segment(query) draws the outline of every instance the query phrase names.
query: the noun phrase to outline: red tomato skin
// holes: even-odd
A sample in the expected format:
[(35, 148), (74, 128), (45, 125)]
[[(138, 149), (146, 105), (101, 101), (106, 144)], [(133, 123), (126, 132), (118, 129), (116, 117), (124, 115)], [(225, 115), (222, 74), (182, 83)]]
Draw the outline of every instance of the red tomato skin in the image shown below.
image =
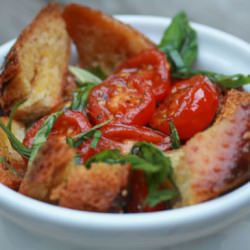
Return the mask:
[(166, 58), (165, 54), (156, 49), (150, 49), (142, 52), (129, 59), (123, 63), (117, 68), (116, 72), (135, 72), (140, 75), (144, 77), (148, 82), (152, 88), (157, 101), (161, 101), (169, 94), (170, 90), (170, 65)]
[(213, 120), (217, 112), (219, 103), (219, 95), (215, 87), (206, 76), (198, 75), (189, 79), (178, 82), (172, 87), (170, 95), (166, 99), (156, 110), (150, 122), (150, 126), (163, 132), (168, 135), (170, 134), (169, 125), (169, 121), (172, 120), (182, 140), (187, 140), (197, 133), (207, 128)]
[(113, 121), (125, 124), (140, 125), (144, 125), (148, 123), (152, 116), (156, 106), (156, 101), (150, 87), (146, 84), (144, 79), (136, 74), (121, 73), (123, 74), (113, 75), (105, 81), (97, 86), (93, 88), (89, 95), (87, 110), (94, 124), (98, 124), (104, 122), (110, 118), (114, 118)]
[[(70, 136), (75, 135), (81, 132), (84, 132), (88, 130), (92, 127), (90, 123), (84, 114), (78, 111), (75, 111), (67, 110), (58, 118), (53, 127), (50, 136), (59, 135)], [(34, 138), (36, 135), (38, 131), (44, 123), (48, 116), (44, 116), (46, 117), (43, 117), (35, 123), (32, 126), (26, 133), (23, 143), (26, 146), (30, 148), (32, 145)]]
[(132, 176), (131, 174), (130, 194), (129, 201), (128, 199), (127, 211), (132, 213), (145, 212), (151, 212), (165, 210), (167, 209), (167, 205), (163, 202), (159, 204), (154, 207), (145, 206), (144, 203), (146, 198), (148, 194), (148, 191), (146, 179), (143, 171), (133, 171)]
[(161, 132), (155, 131), (149, 128), (140, 126), (135, 126), (123, 124), (109, 124), (101, 128), (102, 134), (104, 136), (111, 139), (120, 141), (124, 139), (132, 140), (137, 141), (144, 141), (154, 143), (156, 144), (163, 143), (165, 135)]

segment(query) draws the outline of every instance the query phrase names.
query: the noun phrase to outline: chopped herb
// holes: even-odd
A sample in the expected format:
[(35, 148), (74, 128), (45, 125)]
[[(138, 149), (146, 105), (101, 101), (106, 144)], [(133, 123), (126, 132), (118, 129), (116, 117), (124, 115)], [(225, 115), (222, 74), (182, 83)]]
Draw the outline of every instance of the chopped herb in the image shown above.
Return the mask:
[(155, 206), (161, 202), (169, 200), (177, 196), (178, 192), (176, 189), (175, 190), (163, 189), (165, 190), (160, 189), (162, 185), (167, 181), (173, 183), (173, 187), (175, 188), (175, 186), (172, 180), (172, 168), (170, 159), (163, 154), (160, 150), (151, 144), (144, 142), (137, 142), (133, 147), (130, 154), (123, 155), (122, 156), (118, 150), (107, 150), (95, 155), (88, 160), (86, 164), (86, 168), (90, 168), (92, 163), (97, 162), (104, 162), (110, 164), (124, 164), (129, 163), (134, 170), (143, 170), (146, 176), (149, 189), (149, 194), (145, 201), (145, 205), (151, 206)]
[(178, 149), (181, 145), (179, 135), (177, 130), (173, 122), (174, 121), (169, 121), (170, 135), (171, 142), (173, 150), (174, 149)]
[(92, 148), (96, 148), (99, 141), (99, 139), (100, 139), (102, 134), (100, 130), (96, 130), (93, 135), (93, 138), (91, 142), (91, 146)]
[(81, 112), (86, 108), (89, 94), (91, 90), (91, 89), (96, 85), (92, 83), (88, 83), (83, 86), (78, 87), (74, 92), (73, 94), (73, 98), (72, 103), (70, 109), (73, 110), (77, 111), (81, 111)]
[(199, 70), (191, 70), (183, 69), (181, 70), (173, 73), (173, 76), (178, 79), (186, 79), (199, 74), (205, 75), (213, 82), (225, 88), (238, 88), (250, 83), (250, 75), (234, 74), (236, 75), (226, 75), (213, 72), (209, 71)]
[(171, 63), (171, 67), (172, 71), (182, 68), (190, 68), (196, 60), (198, 55), (198, 48), (197, 35), (194, 29), (190, 25), (187, 16), (185, 12), (179, 12), (173, 19), (171, 23), (164, 33), (161, 41), (158, 47), (165, 52), (167, 56)]
[(31, 149), (28, 148), (21, 143), (16, 137), (4, 124), (0, 118), (0, 126), (6, 134), (9, 140), (11, 145), (15, 151), (16, 151), (22, 156), (26, 158), (29, 158), (31, 153)]
[(15, 115), (17, 110), (25, 101), (26, 100), (23, 100), (18, 102), (12, 107), (9, 118), (7, 125), (7, 127), (11, 132), (12, 126), (13, 119)]
[(3, 164), (4, 169), (8, 170), (10, 172), (16, 176), (19, 177), (21, 177), (21, 174), (12, 166), (11, 165), (4, 156), (0, 156), (0, 163)]
[(80, 86), (81, 85), (87, 83), (89, 83), (98, 84), (102, 82), (102, 79), (101, 79), (90, 72), (84, 69), (81, 69), (77, 67), (71, 66), (70, 65), (69, 70), (76, 78)]
[(104, 80), (108, 77), (107, 76), (103, 70), (102, 70), (100, 66), (98, 66), (94, 67), (88, 68), (89, 73), (90, 72), (102, 80)]
[(59, 116), (63, 113), (63, 111), (59, 111), (52, 114), (46, 119), (44, 123), (38, 131), (33, 141), (30, 155), (28, 164), (28, 168), (31, 168), (33, 162), (39, 150), (46, 141), (52, 129), (54, 124)]
[(108, 120), (107, 120), (104, 122), (97, 125), (93, 127), (89, 130), (85, 132), (79, 134), (73, 137), (67, 137), (66, 140), (68, 144), (72, 147), (76, 148), (80, 146), (83, 142), (89, 139), (94, 136), (95, 132), (100, 128), (109, 123), (112, 119), (112, 118)]

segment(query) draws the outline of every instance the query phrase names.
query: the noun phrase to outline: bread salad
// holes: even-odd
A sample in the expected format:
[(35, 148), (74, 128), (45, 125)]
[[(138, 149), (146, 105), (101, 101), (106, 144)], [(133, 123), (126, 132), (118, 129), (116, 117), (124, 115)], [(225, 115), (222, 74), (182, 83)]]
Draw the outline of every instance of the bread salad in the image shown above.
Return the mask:
[[(239, 74), (229, 76), (192, 68), (198, 57), (198, 40), (196, 31), (192, 28), (185, 13), (178, 13), (166, 29), (159, 44), (155, 44), (135, 29), (103, 13), (85, 6), (74, 4), (63, 6), (53, 3), (42, 9), (29, 26), (25, 28), (17, 39), (7, 55), (0, 74), (0, 103), (1, 107), (0, 130), (0, 179), (1, 183), (18, 192), (29, 197), (59, 206), (86, 211), (124, 213), (160, 211), (197, 204), (220, 196), (234, 189), (250, 180), (250, 93), (244, 92), (242, 86), (250, 82), (250, 76)], [(78, 60), (74, 65), (70, 64), (72, 43), (76, 48)]]

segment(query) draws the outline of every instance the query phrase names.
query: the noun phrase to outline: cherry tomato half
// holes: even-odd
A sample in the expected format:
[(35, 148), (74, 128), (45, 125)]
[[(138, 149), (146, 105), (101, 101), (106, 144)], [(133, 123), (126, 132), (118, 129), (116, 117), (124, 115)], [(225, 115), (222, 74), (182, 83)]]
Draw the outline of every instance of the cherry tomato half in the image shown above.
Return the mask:
[[(53, 127), (50, 136), (57, 135), (61, 135), (70, 136), (75, 135), (81, 132), (85, 132), (91, 128), (91, 125), (86, 117), (83, 113), (76, 111), (67, 110), (58, 118)], [(24, 145), (28, 146), (26, 147), (31, 147), (34, 139), (38, 131), (44, 123), (48, 116), (45, 116), (32, 125), (32, 126), (27, 132), (23, 141)]]
[(171, 149), (171, 145), (169, 137), (162, 133), (143, 126), (136, 126), (121, 124), (109, 124), (101, 128), (102, 134), (105, 137), (119, 142), (123, 140), (142, 141), (143, 141), (155, 144), (160, 147), (163, 151)]
[(159, 204), (154, 207), (145, 206), (144, 203), (146, 198), (148, 194), (148, 189), (146, 179), (143, 171), (133, 171), (131, 175), (130, 198), (129, 196), (128, 204), (127, 208), (128, 212), (149, 212), (165, 210), (167, 207), (166, 202), (163, 202)]
[(155, 49), (149, 49), (151, 50), (146, 50), (133, 57), (129, 59), (119, 66), (116, 72), (122, 71), (123, 72), (135, 72), (140, 75), (149, 82), (150, 85), (152, 86), (153, 92), (157, 100), (157, 101), (161, 101), (167, 96), (170, 91), (170, 66), (166, 58), (165, 54)]
[(169, 121), (172, 120), (179, 133), (180, 139), (186, 140), (190, 138), (195, 134), (205, 129), (210, 125), (214, 118), (218, 109), (219, 99), (218, 93), (215, 87), (206, 76), (198, 75), (189, 79), (178, 82), (172, 87), (171, 92), (167, 99), (163, 102), (155, 112), (150, 122), (151, 127), (160, 130), (168, 135), (170, 134), (169, 127)]
[(112, 117), (114, 117), (116, 122), (119, 122), (125, 124), (141, 125), (145, 125), (150, 119), (155, 109), (156, 103), (155, 98), (153, 94), (149, 85), (145, 83), (144, 78), (136, 74), (132, 74), (128, 73), (124, 74), (120, 73), (122, 74), (113, 75), (107, 79), (107, 80), (93, 88), (89, 95), (87, 108), (90, 116), (92, 120), (96, 125), (107, 120)]

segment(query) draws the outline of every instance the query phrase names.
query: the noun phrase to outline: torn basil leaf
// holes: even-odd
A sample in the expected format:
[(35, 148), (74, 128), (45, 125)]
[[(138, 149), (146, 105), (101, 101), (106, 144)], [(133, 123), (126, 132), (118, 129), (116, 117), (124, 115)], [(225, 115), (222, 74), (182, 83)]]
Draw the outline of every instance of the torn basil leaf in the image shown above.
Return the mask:
[(174, 121), (169, 121), (170, 134), (170, 138), (173, 150), (174, 149), (178, 149), (181, 145), (179, 135), (177, 130), (173, 122)]
[(29, 158), (31, 153), (31, 149), (28, 148), (22, 144), (16, 136), (12, 133), (2, 121), (0, 118), (0, 126), (6, 134), (13, 149), (19, 153), (22, 156), (28, 159)]
[(39, 150), (43, 145), (46, 141), (53, 127), (53, 126), (60, 115), (62, 115), (63, 111), (58, 111), (48, 116), (48, 117), (45, 121), (41, 127), (38, 131), (34, 139), (32, 144), (31, 151), (28, 163), (28, 169), (31, 167), (34, 160)]
[(88, 71), (84, 69), (79, 68), (74, 66), (70, 66), (69, 69), (70, 73), (74, 75), (75, 76), (77, 81), (79, 84), (80, 85), (87, 83), (89, 83), (98, 84), (102, 82), (102, 79), (101, 79), (95, 75)]
[(95, 66), (97, 67), (92, 67), (87, 69), (87, 70), (102, 80), (104, 80), (108, 77), (107, 76), (103, 70), (102, 70), (100, 66)]
[(91, 90), (97, 84), (90, 83), (88, 83), (83, 86), (79, 86), (73, 93), (73, 98), (72, 103), (70, 109), (73, 110), (82, 112), (82, 111), (86, 108), (89, 94)]
[(189, 68), (193, 65), (197, 58), (198, 54), (198, 48), (197, 35), (195, 30), (190, 26), (189, 21), (185, 12), (179, 12), (173, 19), (171, 23), (164, 33), (164, 34), (158, 47), (161, 50), (166, 53), (167, 56), (170, 61), (171, 65), (171, 70), (174, 71), (181, 68)]
[(104, 122), (97, 125), (93, 127), (89, 130), (85, 132), (79, 134), (73, 137), (67, 137), (66, 140), (69, 146), (76, 148), (80, 146), (83, 142), (93, 137), (93, 136), (98, 129), (109, 123), (112, 119), (113, 118), (109, 119)]
[(12, 107), (9, 117), (9, 119), (7, 125), (7, 127), (11, 132), (12, 126), (13, 119), (15, 115), (17, 110), (25, 101), (26, 100), (23, 100), (18, 102)]
[(217, 84), (224, 88), (238, 88), (250, 83), (250, 75), (237, 74), (231, 75), (226, 75), (213, 72), (209, 71), (202, 70), (184, 69), (181, 70), (173, 73), (173, 77), (177, 79), (186, 79), (198, 74), (205, 75), (209, 78), (212, 82)]
[(173, 190), (166, 189), (164, 190), (154, 190), (154, 191), (149, 193), (145, 201), (145, 204), (151, 207), (155, 207), (156, 205), (165, 201), (167, 201), (176, 198), (178, 196), (178, 192)]
[(110, 164), (127, 164), (127, 163), (131, 164), (132, 168), (135, 170), (141, 170), (145, 172), (151, 173), (155, 173), (159, 171), (159, 167), (154, 165), (135, 155), (131, 154), (122, 155), (118, 150), (107, 150), (105, 151), (100, 152), (102, 153), (97, 154), (92, 157), (87, 161), (86, 166), (88, 168), (90, 168), (92, 163), (98, 162), (102, 162)]
[[(117, 150), (107, 150), (95, 155), (88, 160), (86, 164), (86, 168), (90, 168), (92, 163), (97, 162), (104, 162), (110, 164), (124, 164), (129, 163), (133, 170), (140, 170), (145, 173), (148, 185), (149, 192), (148, 196), (145, 201), (145, 205), (151, 206), (155, 206), (161, 202), (169, 200), (177, 196), (178, 192), (174, 187), (174, 190), (166, 189), (162, 190), (161, 186), (167, 181), (172, 183), (172, 168), (170, 159), (163, 154), (160, 150), (151, 144), (144, 142), (139, 142), (134, 145), (129, 154), (123, 155)], [(175, 185), (172, 186), (175, 187)]]
[(14, 175), (18, 177), (19, 177), (23, 176), (10, 164), (6, 158), (7, 157), (1, 156), (0, 157), (0, 163), (3, 164), (4, 169), (8, 171)]
[(93, 138), (91, 142), (91, 146), (92, 148), (96, 148), (99, 141), (99, 139), (100, 139), (102, 134), (100, 130), (96, 130), (93, 135)]

